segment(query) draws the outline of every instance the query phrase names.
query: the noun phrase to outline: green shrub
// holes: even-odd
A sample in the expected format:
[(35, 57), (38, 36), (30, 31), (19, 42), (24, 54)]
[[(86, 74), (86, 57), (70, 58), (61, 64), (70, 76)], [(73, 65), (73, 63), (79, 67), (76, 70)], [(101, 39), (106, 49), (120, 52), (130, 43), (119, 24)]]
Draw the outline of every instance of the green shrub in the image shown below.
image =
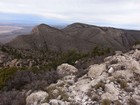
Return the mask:
[(120, 85), (121, 88), (124, 89), (128, 87), (127, 81), (125, 80), (119, 79), (117, 80)]
[(111, 52), (110, 48), (105, 48), (97, 47), (97, 46), (90, 52), (89, 52), (91, 57), (100, 56), (107, 54)]
[(113, 64), (117, 64), (118, 62), (117, 58), (116, 60), (114, 60), (110, 61), (111, 66)]
[(10, 68), (9, 66), (8, 68), (4, 68), (0, 69), (0, 89), (1, 89), (5, 86), (7, 81), (18, 71), (28, 70), (27, 69), (26, 67), (20, 68), (12, 67)]
[(18, 69), (14, 67), (12, 68), (4, 68), (0, 70), (0, 89), (4, 88), (2, 87), (5, 86), (6, 81), (18, 70)]
[(136, 45), (140, 44), (140, 41), (136, 41), (135, 44)]
[(93, 98), (92, 96), (92, 101), (97, 101), (98, 102), (99, 101), (99, 97), (98, 96), (94, 96)]

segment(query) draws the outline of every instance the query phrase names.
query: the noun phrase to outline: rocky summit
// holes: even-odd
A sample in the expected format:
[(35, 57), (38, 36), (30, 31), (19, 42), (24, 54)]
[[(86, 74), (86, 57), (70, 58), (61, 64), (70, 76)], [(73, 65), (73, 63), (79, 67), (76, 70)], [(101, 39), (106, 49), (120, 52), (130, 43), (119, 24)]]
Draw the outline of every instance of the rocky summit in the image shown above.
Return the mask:
[[(0, 95), (0, 105), (7, 105), (9, 104), (5, 104), (11, 100), (11, 105), (140, 105), (140, 51), (136, 49), (137, 50), (132, 50), (126, 53), (123, 53), (119, 51), (116, 51), (115, 55), (110, 56), (106, 57), (102, 63), (98, 64), (93, 64), (86, 68), (85, 69), (86, 73), (79, 74), (81, 70), (69, 64), (65, 63), (62, 64), (57, 67), (56, 71), (57, 75), (51, 74), (49, 74), (50, 77), (47, 79), (45, 79), (47, 77), (39, 75), (44, 78), (44, 80), (37, 79), (35, 78), (33, 73), (26, 73), (26, 77), (28, 74), (30, 78), (24, 79), (23, 83), (27, 83), (27, 79), (33, 79), (37, 81), (33, 82), (32, 82), (26, 85), (20, 89), (18, 90), (14, 90), (6, 92), (1, 92)], [(51, 75), (57, 81), (52, 83), (48, 84), (51, 79)], [(24, 78), (20, 74), (20, 80)], [(11, 82), (14, 84), (19, 80), (17, 79), (16, 78), (16, 82)], [(59, 76), (60, 77), (56, 79), (56, 75)], [(79, 61), (75, 62), (78, 63)], [(43, 75), (45, 74), (44, 72)]]
[(45, 24), (41, 24), (35, 27), (30, 34), (26, 35), (21, 35), (16, 38), (10, 42), (5, 45), (7, 45), (15, 48), (30, 49), (35, 49), (33, 50), (41, 49), (45, 49), (53, 51), (68, 51), (73, 49), (74, 50), (81, 52), (87, 52), (92, 50), (96, 47), (103, 48), (108, 48), (111, 50), (119, 50), (123, 51), (130, 50), (134, 44), (140, 40), (140, 31), (128, 30), (119, 29), (115, 28), (107, 27), (102, 27), (91, 25), (80, 23), (76, 23), (69, 25), (63, 29), (58, 29)]

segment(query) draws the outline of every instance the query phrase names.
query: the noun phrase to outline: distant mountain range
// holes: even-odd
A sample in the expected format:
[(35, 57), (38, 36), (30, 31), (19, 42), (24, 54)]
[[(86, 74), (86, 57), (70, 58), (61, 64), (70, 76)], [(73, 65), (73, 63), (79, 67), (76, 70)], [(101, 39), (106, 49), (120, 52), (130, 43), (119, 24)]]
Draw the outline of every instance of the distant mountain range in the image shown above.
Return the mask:
[(45, 24), (41, 24), (35, 27), (30, 34), (26, 35), (21, 35), (15, 38), (15, 39), (5, 45), (7, 45), (15, 48), (30, 49), (35, 49), (33, 50), (42, 49), (47, 49), (53, 51), (62, 51), (75, 50), (81, 52), (86, 52), (90, 51), (96, 47), (105, 48), (109, 48), (112, 50), (120, 50), (124, 51), (128, 50), (138, 41), (140, 41), (140, 31), (128, 30), (114, 28), (108, 27), (102, 27), (91, 25), (79, 23), (75, 23), (70, 25), (62, 29), (58, 29)]

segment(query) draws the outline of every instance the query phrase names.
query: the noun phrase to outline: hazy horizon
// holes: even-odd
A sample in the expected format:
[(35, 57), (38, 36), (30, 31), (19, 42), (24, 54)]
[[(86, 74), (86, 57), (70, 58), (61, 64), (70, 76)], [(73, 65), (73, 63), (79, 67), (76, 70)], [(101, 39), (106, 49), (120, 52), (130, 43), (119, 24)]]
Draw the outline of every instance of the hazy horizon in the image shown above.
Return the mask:
[(139, 20), (140, 12), (140, 1), (138, 0), (116, 0), (118, 1), (110, 0), (29, 0), (25, 2), (26, 1), (18, 0), (1, 0), (0, 3), (0, 23), (5, 23), (26, 24), (38, 24), (43, 23), (51, 25), (66, 25), (77, 22), (95, 25), (100, 26), (104, 26), (120, 28), (129, 29), (135, 29), (140, 30), (140, 18)]

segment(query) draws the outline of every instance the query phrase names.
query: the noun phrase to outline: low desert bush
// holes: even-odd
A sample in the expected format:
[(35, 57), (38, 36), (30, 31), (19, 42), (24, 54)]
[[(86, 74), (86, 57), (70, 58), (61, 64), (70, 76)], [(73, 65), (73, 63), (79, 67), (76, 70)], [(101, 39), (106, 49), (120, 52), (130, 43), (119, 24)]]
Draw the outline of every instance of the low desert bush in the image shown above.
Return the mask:
[(26, 105), (26, 101), (25, 98), (26, 100), (25, 94), (22, 93), (18, 91), (16, 91), (12, 90), (14, 91), (2, 92), (0, 94), (0, 105)]
[(5, 85), (7, 81), (8, 81), (15, 72), (17, 72), (18, 69), (13, 67), (14, 68), (6, 68), (0, 69), (0, 89), (2, 89)]
[(128, 87), (127, 81), (125, 80), (119, 79), (117, 80), (120, 85), (121, 88), (124, 89)]
[(111, 66), (113, 64), (117, 64), (118, 62), (117, 58), (116, 60), (114, 60), (110, 61)]
[(21, 89), (24, 85), (28, 84), (37, 79), (36, 78), (36, 77), (34, 73), (30, 71), (26, 70), (24, 71), (18, 71), (8, 80), (10, 81), (8, 81), (6, 86), (8, 90), (17, 89), (17, 90)]
[(103, 98), (102, 103), (101, 105), (111, 105), (111, 101), (108, 99), (104, 99)]
[(101, 89), (105, 90), (105, 84), (101, 81), (93, 87), (96, 89), (103, 88)]
[(36, 74), (31, 71), (27, 70), (23, 70), (25, 71), (19, 71), (14, 74), (7, 83), (7, 86), (6, 86), (8, 90), (15, 89), (19, 90), (23, 88), (30, 89), (41, 89), (49, 84), (54, 83), (59, 79), (59, 76), (58, 76), (56, 71), (44, 71), (43, 73), (43, 71)]

